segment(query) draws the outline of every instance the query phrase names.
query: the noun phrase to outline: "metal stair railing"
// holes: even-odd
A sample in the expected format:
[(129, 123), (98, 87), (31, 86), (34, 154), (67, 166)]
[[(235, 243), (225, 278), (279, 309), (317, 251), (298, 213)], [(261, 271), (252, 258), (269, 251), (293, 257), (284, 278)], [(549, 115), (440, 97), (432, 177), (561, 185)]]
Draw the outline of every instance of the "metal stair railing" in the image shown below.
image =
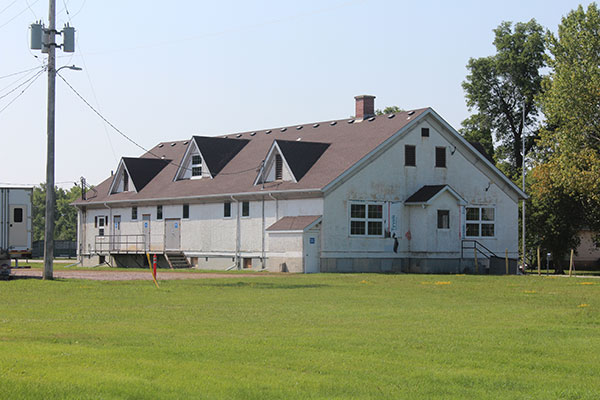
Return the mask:
[[(464, 250), (474, 250), (478, 253), (482, 255), (489, 260), (493, 257), (499, 258), (495, 253), (490, 250), (485, 246), (476, 240), (472, 239), (463, 239), (461, 242), (461, 258), (465, 258), (464, 255)], [(473, 244), (470, 246), (466, 246), (466, 244)]]

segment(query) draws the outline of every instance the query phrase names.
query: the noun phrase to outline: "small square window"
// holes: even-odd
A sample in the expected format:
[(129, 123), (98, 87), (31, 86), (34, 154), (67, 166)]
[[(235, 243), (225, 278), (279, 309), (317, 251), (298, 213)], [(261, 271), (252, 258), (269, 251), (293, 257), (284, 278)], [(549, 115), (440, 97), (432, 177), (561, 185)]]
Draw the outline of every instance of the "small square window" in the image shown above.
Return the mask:
[(379, 219), (383, 217), (383, 208), (381, 204), (370, 204), (368, 207), (368, 218), (377, 218)]
[(471, 237), (478, 237), (479, 235), (479, 224), (468, 224), (470, 223), (466, 224), (466, 236)]
[(202, 168), (201, 166), (197, 167), (196, 166), (192, 167), (192, 176), (201, 176), (202, 174)]
[(138, 216), (138, 208), (135, 206), (132, 207), (131, 219), (133, 220), (137, 220)]
[(350, 233), (353, 235), (363, 235), (366, 233), (365, 226), (365, 221), (351, 221)]
[(368, 235), (375, 235), (377, 236), (382, 235), (383, 223), (380, 221), (369, 221), (368, 224)]
[(224, 217), (226, 218), (231, 217), (231, 202), (225, 202), (224, 205)]
[(446, 148), (444, 147), (436, 147), (435, 160), (435, 167), (440, 168), (445, 168), (446, 166)]
[(183, 207), (183, 212), (182, 212), (184, 220), (189, 218), (189, 204), (184, 204)]
[(469, 221), (479, 221), (479, 208), (467, 208), (466, 211), (466, 220)]
[(405, 166), (416, 166), (416, 146), (412, 145), (405, 145)]
[(421, 128), (421, 136), (424, 137), (428, 137), (430, 136), (429, 132), (429, 128)]
[(162, 220), (163, 218), (163, 210), (162, 205), (158, 205), (157, 208), (157, 220)]
[(243, 202), (242, 203), (242, 217), (248, 217), (250, 212), (249, 206), (249, 202), (247, 201)]
[(481, 216), (482, 221), (493, 221), (495, 220), (494, 211), (495, 211), (494, 208), (482, 208), (481, 210), (482, 214), (482, 218)]
[(481, 223), (481, 236), (484, 237), (494, 237), (494, 224), (487, 224), (483, 223), (482, 225)]
[(365, 218), (365, 205), (363, 204), (351, 204), (351, 218)]
[(192, 158), (192, 165), (198, 165), (202, 164), (202, 160), (200, 155), (193, 155)]
[(437, 228), (440, 229), (449, 229), (449, 210), (438, 210), (437, 213)]

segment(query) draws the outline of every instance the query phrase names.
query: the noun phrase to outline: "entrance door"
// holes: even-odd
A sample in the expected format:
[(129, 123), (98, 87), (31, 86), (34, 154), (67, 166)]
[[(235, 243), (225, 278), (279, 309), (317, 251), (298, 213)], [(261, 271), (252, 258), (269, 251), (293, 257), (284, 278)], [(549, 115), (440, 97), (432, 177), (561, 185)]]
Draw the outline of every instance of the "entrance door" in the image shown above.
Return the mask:
[(113, 236), (114, 240), (113, 245), (114, 250), (117, 251), (117, 252), (121, 250), (121, 231), (120, 227), (121, 223), (121, 216), (114, 216), (113, 219), (113, 229), (114, 227)]
[(317, 230), (312, 230), (305, 233), (303, 242), (304, 246), (304, 273), (316, 273), (320, 272), (320, 232)]
[(27, 205), (11, 205), (10, 208), (9, 233), (9, 247), (18, 248), (27, 246)]
[(145, 250), (150, 252), (151, 248), (151, 215), (149, 214), (145, 214), (143, 215), (142, 216), (143, 228), (143, 232), (145, 240)]
[(165, 219), (165, 250), (180, 250), (180, 227), (181, 223), (180, 219)]

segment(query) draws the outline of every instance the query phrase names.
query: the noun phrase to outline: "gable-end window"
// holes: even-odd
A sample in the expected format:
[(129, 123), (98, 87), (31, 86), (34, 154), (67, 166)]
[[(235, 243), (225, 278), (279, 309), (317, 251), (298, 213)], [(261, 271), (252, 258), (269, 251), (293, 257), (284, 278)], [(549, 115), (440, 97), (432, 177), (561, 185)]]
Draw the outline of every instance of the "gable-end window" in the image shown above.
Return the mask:
[(202, 176), (202, 159), (200, 155), (193, 155), (192, 158), (192, 175), (193, 177)]
[(450, 228), (449, 221), (449, 210), (437, 210), (437, 228), (440, 229), (448, 229)]
[(278, 180), (282, 180), (283, 170), (283, 162), (282, 158), (280, 154), (276, 154), (275, 157), (275, 179)]
[(123, 178), (123, 190), (124, 192), (129, 191), (129, 177), (127, 173), (125, 172), (124, 171)]
[(350, 203), (350, 236), (383, 236), (383, 205), (379, 203)]
[(138, 216), (138, 211), (137, 206), (133, 206), (132, 208), (131, 219), (133, 220), (137, 220)]
[(475, 207), (466, 207), (466, 237), (495, 237), (495, 208), (491, 207), (483, 207), (475, 206)]
[(425, 127), (421, 128), (421, 136), (424, 137), (428, 137), (430, 136), (429, 132), (429, 128), (423, 128)]
[(157, 220), (162, 220), (163, 218), (163, 209), (162, 205), (157, 205)]
[(412, 145), (405, 145), (405, 166), (416, 166), (416, 146)]
[(183, 219), (188, 219), (189, 217), (189, 204), (184, 204), (183, 206), (182, 215)]
[(242, 217), (248, 217), (250, 213), (249, 203), (248, 201), (244, 201), (243, 203), (242, 201)]
[(436, 147), (435, 150), (435, 167), (441, 168), (445, 168), (446, 166), (446, 148), (444, 147)]
[(225, 202), (224, 205), (223, 215), (226, 219), (227, 218), (231, 217), (231, 202)]

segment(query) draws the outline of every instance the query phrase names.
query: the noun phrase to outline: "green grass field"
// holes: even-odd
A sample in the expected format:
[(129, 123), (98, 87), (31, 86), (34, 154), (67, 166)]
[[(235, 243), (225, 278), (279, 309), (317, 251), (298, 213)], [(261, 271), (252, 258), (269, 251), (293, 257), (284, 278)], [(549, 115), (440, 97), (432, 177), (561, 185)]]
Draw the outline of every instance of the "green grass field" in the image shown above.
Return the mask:
[(407, 275), (323, 274), (253, 277), (161, 282), (160, 290), (150, 282), (114, 282), (20, 279), (0, 283), (0, 398), (155, 399), (159, 398), (230, 399), (353, 399), (370, 398), (429, 399), (600, 399), (600, 280), (573, 278)]

